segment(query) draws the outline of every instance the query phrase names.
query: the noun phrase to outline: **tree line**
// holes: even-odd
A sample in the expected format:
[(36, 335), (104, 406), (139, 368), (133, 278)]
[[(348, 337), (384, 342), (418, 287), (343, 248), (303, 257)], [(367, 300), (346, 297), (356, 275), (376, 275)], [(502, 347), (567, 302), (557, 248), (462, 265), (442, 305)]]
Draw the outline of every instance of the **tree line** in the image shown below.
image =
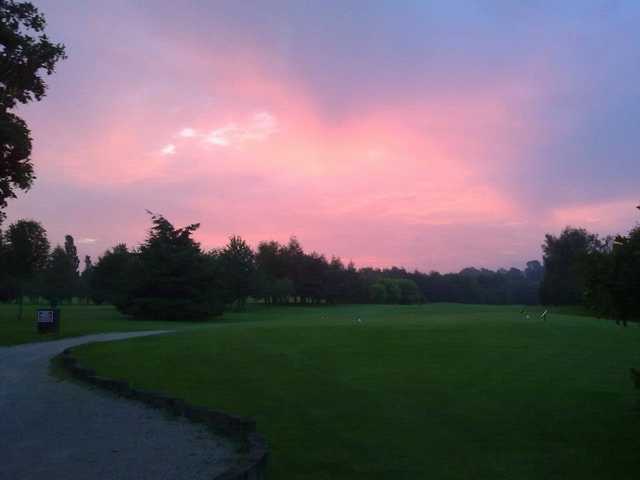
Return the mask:
[(54, 305), (76, 298), (85, 302), (113, 304), (123, 312), (134, 317), (175, 320), (203, 318), (220, 314), (226, 309), (243, 307), (249, 298), (268, 304), (329, 304), (348, 303), (415, 304), (425, 302), (451, 302), (507, 304), (534, 304), (538, 302), (537, 292), (544, 271), (539, 261), (528, 262), (525, 271), (516, 269), (492, 271), (485, 269), (467, 268), (458, 273), (448, 273), (409, 271), (402, 268), (358, 268), (351, 262), (345, 264), (339, 257), (328, 258), (316, 252), (306, 252), (294, 236), (285, 244), (274, 241), (260, 242), (254, 251), (240, 236), (232, 236), (224, 247), (205, 251), (192, 237), (199, 223), (176, 229), (163, 215), (150, 214), (152, 225), (144, 242), (133, 250), (121, 243), (109, 249), (94, 263), (87, 255), (82, 272), (73, 236), (67, 235), (64, 244), (51, 249), (45, 230), (40, 223), (30, 220), (19, 220), (0, 233), (0, 301), (22, 302), (24, 297), (44, 298)]
[(613, 318), (620, 322), (640, 319), (640, 226), (636, 225), (625, 235), (609, 236), (601, 237), (582, 228), (567, 227), (557, 236), (547, 234), (543, 246), (544, 275), (540, 291), (542, 303), (553, 305), (583, 305), (599, 316)]

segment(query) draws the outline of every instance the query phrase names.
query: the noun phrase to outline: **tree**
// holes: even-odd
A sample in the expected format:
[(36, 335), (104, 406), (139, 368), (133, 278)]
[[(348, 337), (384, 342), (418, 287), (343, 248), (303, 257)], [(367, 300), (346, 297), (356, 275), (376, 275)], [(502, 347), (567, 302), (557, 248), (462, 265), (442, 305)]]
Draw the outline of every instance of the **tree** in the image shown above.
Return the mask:
[(416, 304), (422, 302), (422, 296), (417, 285), (413, 280), (409, 279), (400, 279), (396, 281), (396, 282), (401, 292), (401, 303), (406, 304)]
[(29, 128), (22, 119), (9, 111), (17, 105), (42, 100), (48, 88), (42, 76), (52, 74), (58, 61), (66, 57), (64, 45), (51, 43), (44, 32), (46, 25), (45, 17), (30, 3), (11, 0), (0, 0), (0, 223), (4, 218), (3, 210), (7, 205), (7, 199), (16, 197), (15, 189), (28, 190), (34, 179), (33, 166), (30, 159), (32, 144)]
[(18, 292), (15, 281), (12, 278), (8, 270), (8, 253), (6, 248), (2, 231), (0, 229), (0, 302), (4, 302), (14, 300), (18, 297)]
[(594, 234), (590, 233), (583, 229), (566, 227), (558, 238), (547, 233), (543, 246), (544, 274), (540, 292), (542, 303), (559, 305), (574, 304), (582, 304), (584, 300), (589, 255), (593, 252), (603, 248), (603, 242)]
[(78, 257), (77, 250), (74, 241), (73, 237), (70, 235), (66, 235), (65, 238), (64, 250), (70, 261), (72, 265), (73, 270), (77, 272), (79, 267), (80, 261)]
[(612, 252), (613, 260), (613, 266), (610, 284), (610, 288), (614, 312), (616, 316), (625, 322), (630, 319), (640, 319), (640, 226), (636, 226), (626, 237), (619, 237), (618, 242), (614, 243)]
[(116, 304), (122, 301), (126, 295), (128, 287), (129, 272), (133, 256), (129, 251), (125, 244), (120, 244), (107, 251), (98, 260), (97, 264), (91, 268), (89, 279), (88, 277), (91, 298), (95, 303), (100, 304), (105, 302)]
[(627, 236), (618, 236), (611, 242), (607, 242), (606, 248), (593, 252), (589, 258), (587, 274), (585, 302), (588, 307), (600, 315), (613, 317), (625, 325), (627, 321), (640, 319), (640, 225), (631, 230)]
[(369, 290), (369, 300), (373, 303), (381, 304), (387, 302), (387, 290), (385, 284), (381, 282), (377, 282), (370, 285)]
[(539, 282), (542, 280), (544, 273), (544, 269), (541, 263), (537, 260), (536, 260), (526, 262), (526, 268), (524, 273), (527, 280), (531, 282)]
[(242, 308), (251, 292), (252, 281), (255, 271), (255, 257), (254, 253), (244, 240), (238, 236), (231, 236), (229, 242), (218, 254), (225, 294), (226, 301), (230, 303), (236, 303), (238, 308)]
[(153, 225), (149, 232), (147, 239), (131, 256), (131, 262), (126, 273), (127, 277), (123, 279), (125, 295), (116, 301), (116, 307), (125, 313), (140, 318), (167, 320), (198, 320), (222, 313), (223, 309), (219, 281), (211, 258), (203, 253), (198, 243), (193, 240), (192, 235), (199, 228), (199, 224), (193, 224), (177, 229), (161, 215), (151, 214)]
[(78, 282), (77, 257), (69, 253), (73, 249), (67, 250), (69, 239), (73, 245), (73, 240), (70, 236), (66, 236), (65, 248), (58, 245), (54, 249), (49, 256), (46, 267), (43, 272), (42, 279), (42, 294), (50, 303), (52, 307), (56, 307), (61, 301), (65, 300), (70, 301), (76, 292), (76, 287)]
[(49, 252), (49, 244), (45, 230), (40, 223), (32, 220), (20, 220), (10, 225), (4, 237), (7, 272), (16, 280), (20, 305), (18, 319), (22, 318), (24, 292), (27, 281), (33, 281), (36, 274), (43, 271), (47, 264)]
[(84, 258), (84, 269), (80, 275), (79, 282), (79, 295), (87, 304), (91, 296), (91, 286), (94, 267), (90, 256), (86, 255)]
[[(281, 303), (286, 302), (289, 296), (293, 294), (293, 284), (287, 277), (287, 271), (285, 259), (283, 253), (285, 248), (276, 241), (259, 243), (255, 257), (255, 266), (256, 270), (253, 284), (255, 293), (259, 297), (263, 299), (266, 303)], [(281, 283), (278, 288), (277, 284), (285, 279), (289, 281), (286, 283)]]

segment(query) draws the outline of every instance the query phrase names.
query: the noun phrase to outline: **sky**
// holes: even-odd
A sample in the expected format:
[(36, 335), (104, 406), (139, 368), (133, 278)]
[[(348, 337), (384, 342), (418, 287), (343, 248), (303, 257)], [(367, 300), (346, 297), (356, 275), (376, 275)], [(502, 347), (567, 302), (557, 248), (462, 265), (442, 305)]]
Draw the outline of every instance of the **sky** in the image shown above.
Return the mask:
[(117, 243), (140, 244), (151, 224), (146, 209), (162, 214), (177, 226), (200, 222), (197, 238), (205, 249), (223, 246), (231, 234), (241, 235), (254, 247), (262, 240), (286, 241), (295, 235), (306, 250), (338, 256), (359, 266), (402, 266), (410, 269), (456, 271), (464, 267), (523, 268), (526, 261), (540, 258), (545, 233), (558, 234), (567, 224), (603, 234), (626, 233), (640, 218), (635, 207), (640, 201), (640, 3), (634, 0), (588, 0), (296, 1), (113, 1), (35, 0), (47, 17), (49, 37), (66, 45), (68, 56), (50, 79), (47, 98), (19, 109), (32, 130), (37, 181), (29, 192), (10, 202), (7, 221), (29, 217), (43, 222), (53, 244), (73, 234), (81, 253), (96, 257)]

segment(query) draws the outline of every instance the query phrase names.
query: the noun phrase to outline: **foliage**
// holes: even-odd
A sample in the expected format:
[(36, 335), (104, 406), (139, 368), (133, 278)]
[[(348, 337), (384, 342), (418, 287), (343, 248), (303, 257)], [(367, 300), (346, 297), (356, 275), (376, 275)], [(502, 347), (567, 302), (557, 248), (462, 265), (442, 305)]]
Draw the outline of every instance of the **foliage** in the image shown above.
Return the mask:
[(607, 316), (626, 321), (631, 319), (640, 320), (640, 226), (631, 230), (627, 236), (619, 236), (604, 249), (592, 253), (589, 258), (586, 284), (585, 289), (585, 303), (593, 311), (602, 316)]
[(2, 289), (3, 295), (7, 299), (18, 298), (20, 306), (18, 319), (22, 318), (24, 296), (28, 285), (33, 289), (36, 278), (45, 268), (49, 252), (49, 244), (45, 230), (40, 223), (30, 220), (20, 220), (10, 225), (4, 236), (3, 246), (0, 252), (4, 258), (1, 262), (7, 270), (3, 280), (6, 284)]
[(540, 295), (543, 304), (556, 305), (568, 305), (581, 304), (584, 300), (589, 256), (595, 252), (601, 251), (607, 245), (597, 235), (589, 233), (585, 229), (566, 227), (558, 237), (547, 234), (543, 245), (544, 275), (541, 286)]
[[(436, 272), (427, 274), (395, 267), (384, 269), (365, 268), (357, 269), (351, 261), (346, 266), (340, 258), (332, 257), (330, 261), (316, 252), (306, 253), (297, 239), (291, 238), (286, 245), (273, 241), (260, 243), (255, 253), (241, 237), (233, 236), (224, 248), (204, 253), (192, 238), (198, 224), (176, 230), (164, 217), (153, 215), (153, 226), (145, 243), (136, 250), (129, 250), (125, 244), (117, 245), (103, 254), (94, 265), (89, 257), (85, 257), (84, 271), (78, 276), (79, 257), (72, 236), (65, 237), (64, 255), (69, 267), (62, 268), (62, 253), (56, 250), (45, 277), (40, 278), (39, 288), (26, 289), (32, 293), (39, 293), (54, 301), (78, 297), (99, 304), (112, 303), (135, 317), (177, 318), (179, 309), (185, 308), (185, 318), (205, 317), (208, 313), (221, 313), (225, 304), (242, 307), (250, 295), (268, 304), (320, 304), (363, 303), (415, 304), (427, 301), (444, 302), (507, 304), (536, 304), (539, 280), (544, 270), (539, 261), (528, 262), (525, 272), (515, 268), (495, 272), (487, 269), (465, 268), (461, 272), (442, 275)], [(0, 299), (17, 298), (16, 281), (6, 274), (0, 280)], [(0, 254), (0, 262), (8, 261), (11, 255)], [(0, 252), (8, 247), (0, 245)]]
[(122, 301), (126, 294), (129, 276), (130, 264), (133, 258), (125, 244), (120, 244), (107, 251), (98, 260), (98, 261), (84, 277), (89, 282), (91, 299), (97, 304), (108, 303), (116, 304)]
[(558, 238), (548, 234), (544, 247), (545, 255), (545, 274), (541, 292), (544, 300), (550, 303), (581, 303), (599, 316), (611, 317), (626, 324), (627, 320), (640, 320), (640, 226), (636, 226), (626, 236), (608, 237), (601, 239), (583, 229), (574, 229), (567, 227)]
[(76, 247), (75, 247), (73, 238), (69, 234), (65, 238), (65, 247), (56, 246), (49, 256), (46, 267), (43, 271), (40, 290), (43, 297), (50, 301), (52, 306), (56, 306), (63, 301), (70, 301), (77, 294), (79, 285), (78, 260)]
[(40, 223), (32, 220), (20, 220), (10, 225), (4, 235), (4, 245), (5, 263), (8, 273), (14, 277), (21, 284), (32, 279), (46, 267), (49, 251), (49, 243), (46, 232)]
[(135, 251), (130, 254), (129, 261), (120, 275), (126, 275), (127, 279), (119, 282), (125, 284), (124, 295), (115, 299), (115, 305), (123, 312), (138, 318), (162, 320), (195, 320), (222, 313), (223, 305), (219, 287), (211, 259), (202, 252), (199, 244), (191, 237), (200, 225), (194, 224), (178, 229), (162, 216), (152, 214), (152, 227), (145, 242)]
[(16, 197), (15, 189), (27, 190), (31, 185), (34, 178), (33, 166), (30, 159), (32, 144), (30, 132), (26, 124), (20, 117), (9, 111), (18, 105), (40, 100), (44, 97), (47, 87), (42, 74), (52, 74), (58, 61), (65, 58), (65, 50), (63, 45), (51, 42), (44, 32), (46, 25), (45, 17), (31, 3), (11, 0), (0, 0), (0, 223), (4, 218), (3, 210), (7, 204), (7, 199)]
[(92, 292), (91, 289), (92, 278), (94, 269), (93, 263), (91, 258), (89, 255), (85, 255), (84, 260), (84, 267), (79, 277), (78, 290), (78, 297), (82, 299), (87, 303), (91, 297)]
[(246, 303), (246, 299), (252, 292), (252, 283), (255, 270), (254, 253), (244, 240), (238, 236), (232, 236), (229, 240), (229, 242), (221, 251), (212, 253), (219, 263), (220, 271), (224, 292), (225, 301), (228, 303), (236, 303), (241, 307)]
[(422, 302), (422, 296), (417, 285), (413, 280), (400, 278), (401, 279), (385, 278), (373, 283), (369, 288), (370, 301), (373, 303), (408, 304), (416, 304)]
[(9, 273), (8, 258), (8, 252), (6, 247), (2, 230), (0, 230), (0, 302), (5, 302), (17, 298), (19, 294), (15, 280)]
[(33, 167), (30, 160), (31, 148), (31, 136), (25, 122), (14, 114), (0, 110), (0, 224), (6, 216), (2, 210), (7, 207), (7, 199), (16, 197), (15, 189), (27, 190), (31, 185), (34, 179)]

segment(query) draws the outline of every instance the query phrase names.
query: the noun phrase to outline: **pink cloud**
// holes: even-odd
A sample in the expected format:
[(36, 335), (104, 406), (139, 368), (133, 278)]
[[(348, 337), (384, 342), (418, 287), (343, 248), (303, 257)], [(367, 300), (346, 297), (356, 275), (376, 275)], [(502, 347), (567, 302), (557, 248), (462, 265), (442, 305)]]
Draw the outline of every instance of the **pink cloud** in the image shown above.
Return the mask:
[[(111, 239), (133, 243), (141, 241), (149, 224), (143, 208), (158, 210), (177, 224), (202, 222), (198, 237), (207, 248), (223, 244), (231, 233), (241, 234), (252, 243), (272, 238), (282, 241), (296, 234), (307, 248), (372, 265), (397, 264), (422, 268), (457, 269), (469, 264), (492, 266), (538, 257), (543, 231), (532, 226), (536, 220), (497, 179), (503, 170), (517, 167), (518, 152), (535, 140), (536, 133), (527, 122), (548, 77), (497, 78), (495, 84), (462, 91), (427, 91), (418, 98), (398, 92), (374, 99), (347, 115), (328, 115), (313, 92), (297, 81), (270, 52), (251, 51), (242, 45), (215, 54), (186, 42), (174, 41), (138, 72), (132, 64), (131, 77), (118, 77), (91, 106), (92, 116), (66, 130), (44, 122), (37, 127), (36, 159), (41, 182), (52, 181), (70, 188), (95, 190), (111, 200), (126, 193), (127, 202), (113, 206), (105, 200), (75, 207), (79, 223), (96, 216), (110, 220), (90, 231), (105, 249)], [(549, 229), (586, 218), (604, 218), (617, 207), (588, 206), (554, 210), (546, 220)], [(18, 210), (38, 215), (38, 204)]]

